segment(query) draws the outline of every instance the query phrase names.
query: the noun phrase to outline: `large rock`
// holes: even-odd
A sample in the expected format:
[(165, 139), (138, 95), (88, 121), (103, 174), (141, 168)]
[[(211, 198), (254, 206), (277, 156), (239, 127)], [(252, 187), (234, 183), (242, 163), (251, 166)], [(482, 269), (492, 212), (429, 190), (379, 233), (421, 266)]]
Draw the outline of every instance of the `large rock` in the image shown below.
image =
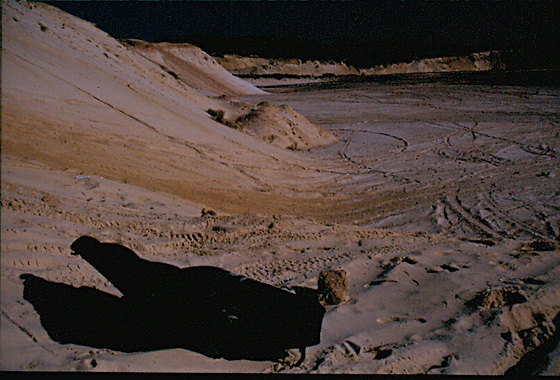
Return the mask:
[(335, 305), (345, 301), (348, 297), (348, 283), (346, 271), (342, 270), (327, 270), (320, 273), (318, 281), (318, 289), (320, 302), (327, 305)]

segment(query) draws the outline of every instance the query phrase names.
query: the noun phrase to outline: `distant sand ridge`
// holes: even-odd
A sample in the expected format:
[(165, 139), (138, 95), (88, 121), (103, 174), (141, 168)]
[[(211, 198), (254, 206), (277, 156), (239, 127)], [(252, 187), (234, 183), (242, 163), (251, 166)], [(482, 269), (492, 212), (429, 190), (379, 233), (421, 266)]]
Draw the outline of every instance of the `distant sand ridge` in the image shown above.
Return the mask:
[(303, 61), (298, 59), (271, 59), (256, 57), (246, 57), (235, 55), (227, 55), (215, 58), (222, 66), (232, 73), (244, 77), (254, 77), (278, 75), (320, 77), (352, 75), (369, 75), (402, 74), (443, 72), (470, 71), (484, 71), (505, 68), (500, 59), (499, 52), (489, 51), (462, 56), (417, 59), (407, 62), (379, 65), (369, 68), (357, 69), (342, 62)]
[(340, 62), (306, 61), (295, 59), (272, 59), (257, 57), (246, 57), (235, 55), (225, 55), (222, 57), (216, 57), (217, 61), (226, 69), (236, 75), (268, 75), (279, 74), (284, 75), (307, 76), (340, 75), (354, 75), (359, 74), (359, 70)]

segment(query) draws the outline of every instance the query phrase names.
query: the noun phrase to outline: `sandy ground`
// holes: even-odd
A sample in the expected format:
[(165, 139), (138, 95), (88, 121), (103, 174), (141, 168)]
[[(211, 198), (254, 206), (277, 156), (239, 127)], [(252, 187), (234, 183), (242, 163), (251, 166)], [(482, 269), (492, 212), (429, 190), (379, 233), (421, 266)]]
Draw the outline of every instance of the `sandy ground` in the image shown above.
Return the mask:
[[(235, 99), (209, 96), (174, 78), (163, 68), (119, 43), (91, 25), (42, 4), (3, 4), (2, 103), (1, 295), (0, 366), (3, 370), (185, 372), (384, 373), (502, 374), (557, 332), (560, 307), (559, 235), (559, 92), (556, 88), (435, 84), (343, 84), (267, 89), (268, 93)], [(212, 359), (183, 349), (128, 353), (53, 342), (44, 330), (32, 305), (23, 299), (22, 272), (77, 286), (91, 286), (118, 295), (118, 291), (87, 263), (69, 253), (71, 241), (84, 234), (131, 247), (143, 258), (181, 266), (214, 265), (270, 284), (316, 286), (320, 270), (345, 268), (350, 282), (350, 300), (326, 311), (320, 344), (310, 348), (302, 366), (293, 368), (279, 363)], [(289, 150), (213, 120), (205, 110), (222, 106), (227, 115), (240, 115), (263, 101), (279, 106), (285, 104), (339, 139), (334, 144), (308, 150)], [(560, 354), (556, 347), (532, 370), (542, 374), (560, 374)], [(550, 242), (548, 249), (530, 244), (535, 241)], [(215, 210), (216, 215), (200, 215), (203, 208)]]
[[(318, 354), (321, 362), (316, 371), (395, 373), (502, 373), (507, 365), (497, 357), (513, 354), (512, 347), (486, 336), (488, 325), (504, 329), (511, 321), (507, 315), (520, 305), (492, 311), (497, 305), (478, 307), (479, 314), (468, 311), (470, 295), (462, 298), (461, 291), (480, 293), (488, 300), (496, 296), (496, 292), (513, 291), (511, 280), (526, 282), (541, 270), (528, 277), (517, 276), (530, 267), (529, 261), (537, 256), (525, 244), (533, 240), (557, 240), (559, 224), (558, 208), (560, 192), (554, 169), (558, 163), (558, 90), (550, 88), (441, 84), (427, 83), (382, 85), (375, 83), (334, 83), (291, 88), (269, 88), (271, 101), (287, 102), (314, 122), (339, 136), (340, 142), (312, 153), (328, 160), (347, 160), (355, 167), (355, 174), (339, 181), (346, 190), (352, 189), (370, 201), (365, 209), (353, 210), (354, 224), (387, 229), (398, 233), (420, 231), (429, 233), (428, 240), (448, 238), (445, 249), (435, 244), (429, 248), (421, 248), (421, 239), (402, 253), (379, 263), (384, 280), (384, 268), (401, 267), (403, 277), (395, 280), (404, 288), (390, 288), (390, 302), (384, 303), (379, 293), (369, 306), (379, 308), (364, 318), (364, 325), (373, 321), (373, 315), (385, 315), (387, 305), (401, 304), (399, 311), (389, 307), (392, 315), (375, 319), (381, 325), (390, 321), (389, 326), (371, 328), (368, 342), (380, 340), (386, 330), (388, 348), (404, 345), (393, 341), (400, 331), (406, 343), (419, 337), (414, 335), (425, 326), (410, 324), (411, 310), (428, 306), (432, 317), (440, 311), (465, 314), (439, 320), (440, 327), (432, 330), (433, 338), (422, 338), (417, 351), (409, 347), (402, 356), (381, 364), (375, 361), (376, 352), (362, 363), (359, 353), (339, 342)], [(449, 350), (449, 341), (457, 341), (471, 355), (484, 346), (485, 355), (461, 359)], [(434, 344), (427, 351), (445, 350), (441, 363), (434, 365), (432, 356), (422, 365), (424, 344)], [(443, 279), (430, 276), (437, 262), (437, 273), (443, 273), (452, 266), (450, 276)], [(477, 328), (471, 324), (474, 319), (498, 312)], [(346, 318), (360, 319), (364, 310), (355, 307)], [(349, 340), (362, 348), (363, 332)], [(554, 290), (549, 294), (551, 303), (558, 305), (560, 299)], [(558, 248), (545, 254), (551, 260), (558, 260)], [(431, 300), (431, 286), (438, 290), (439, 301)], [(548, 373), (558, 373), (558, 361), (552, 362)], [(356, 262), (348, 267), (364, 269), (370, 265)], [(465, 336), (474, 333), (470, 338), (459, 338), (464, 327)], [(382, 197), (388, 191), (393, 192), (391, 197)], [(389, 293), (378, 288), (371, 292)], [(489, 359), (490, 351), (496, 352), (493, 359)], [(464, 270), (465, 279), (458, 278)], [(556, 272), (555, 263), (549, 269)], [(398, 367), (409, 360), (405, 368)], [(415, 250), (419, 257), (410, 256)], [(456, 302), (459, 310), (450, 305)], [(413, 272), (425, 278), (416, 278)], [(413, 300), (422, 300), (421, 306)]]

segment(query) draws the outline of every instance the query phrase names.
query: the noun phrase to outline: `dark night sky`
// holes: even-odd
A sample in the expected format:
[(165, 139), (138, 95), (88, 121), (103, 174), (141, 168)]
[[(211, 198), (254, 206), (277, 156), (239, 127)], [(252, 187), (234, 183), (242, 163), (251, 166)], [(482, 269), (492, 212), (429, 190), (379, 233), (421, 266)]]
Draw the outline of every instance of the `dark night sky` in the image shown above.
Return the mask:
[(530, 65), (548, 67), (558, 64), (560, 43), (560, 1), (513, 1), (451, 0), (429, 1), (425, 0), (393, 1), (380, 0), (360, 1), (108, 1), (54, 1), (50, 3), (70, 13), (94, 23), (116, 38), (134, 38), (150, 41), (188, 42), (199, 46), (207, 52), (217, 54), (232, 53), (270, 57), (293, 57), (305, 59), (344, 60), (353, 65), (366, 66), (378, 63), (404, 61), (419, 57), (465, 54), (486, 50), (511, 50), (531, 61)]

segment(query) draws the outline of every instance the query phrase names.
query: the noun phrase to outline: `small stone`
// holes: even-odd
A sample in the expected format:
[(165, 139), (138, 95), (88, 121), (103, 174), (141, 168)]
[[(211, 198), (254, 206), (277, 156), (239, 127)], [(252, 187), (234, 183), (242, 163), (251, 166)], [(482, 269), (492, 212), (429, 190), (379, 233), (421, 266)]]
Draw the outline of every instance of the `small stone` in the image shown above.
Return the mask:
[(327, 270), (320, 273), (318, 281), (318, 285), (319, 301), (324, 304), (329, 305), (335, 305), (345, 301), (348, 297), (348, 283), (346, 271), (342, 270)]
[(204, 217), (209, 215), (210, 216), (216, 216), (216, 212), (214, 210), (208, 209), (203, 208), (201, 212), (201, 216)]

